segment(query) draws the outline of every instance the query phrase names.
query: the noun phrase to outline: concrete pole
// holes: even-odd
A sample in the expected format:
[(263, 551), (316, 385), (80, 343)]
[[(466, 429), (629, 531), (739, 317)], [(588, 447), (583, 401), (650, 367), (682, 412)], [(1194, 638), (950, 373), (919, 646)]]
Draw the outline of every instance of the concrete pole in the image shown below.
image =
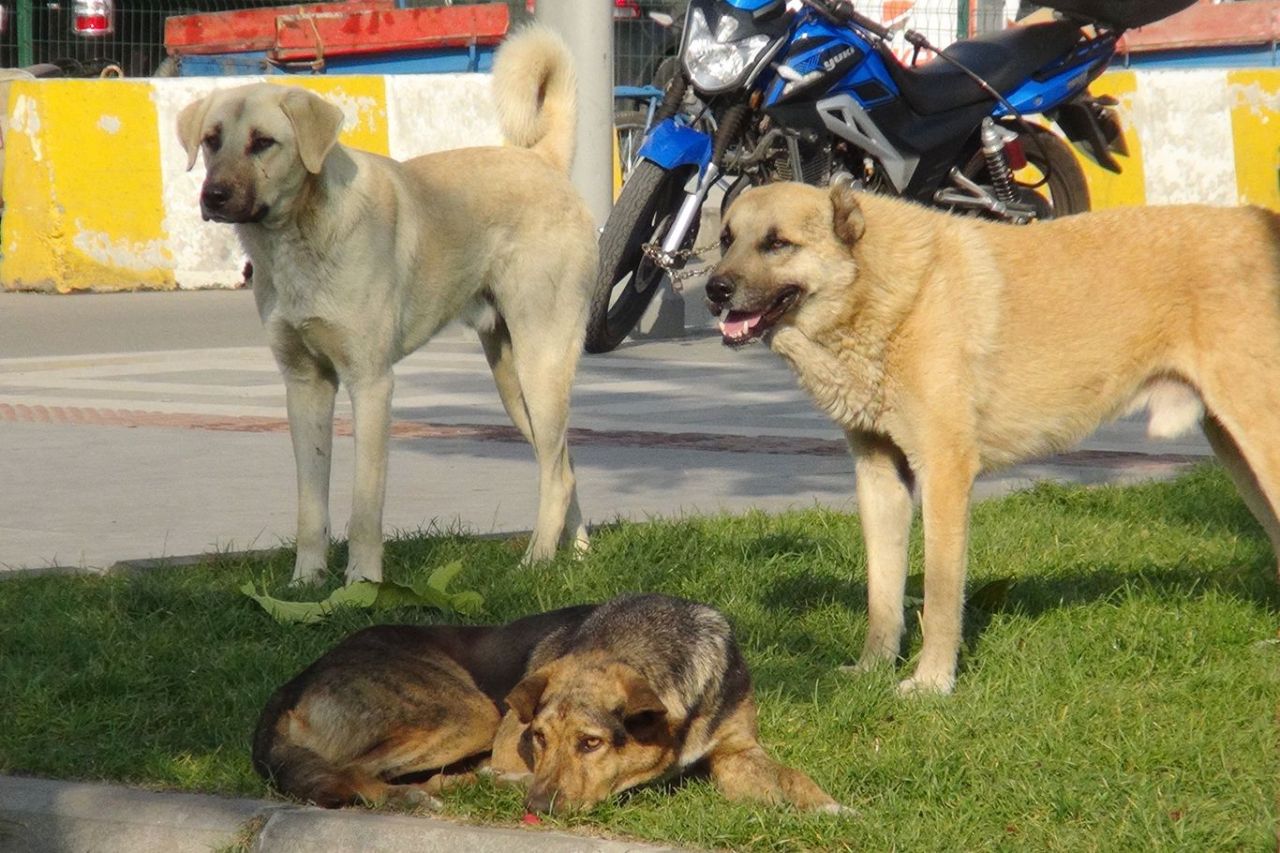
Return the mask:
[(558, 32), (565, 40), (574, 56), (578, 80), (578, 119), (575, 156), (571, 176), (576, 187), (586, 200), (599, 226), (603, 226), (612, 205), (613, 47), (613, 4), (608, 0), (537, 0), (536, 18)]

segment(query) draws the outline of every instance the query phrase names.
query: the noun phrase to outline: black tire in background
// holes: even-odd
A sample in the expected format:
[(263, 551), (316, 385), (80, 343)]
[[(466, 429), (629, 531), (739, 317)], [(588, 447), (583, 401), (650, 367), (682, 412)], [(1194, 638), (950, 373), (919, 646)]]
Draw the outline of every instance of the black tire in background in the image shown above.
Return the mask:
[[(683, 188), (690, 172), (684, 169), (667, 170), (645, 159), (635, 165), (610, 214), (599, 240), (599, 266), (586, 330), (585, 351), (594, 354), (609, 352), (616, 348), (635, 326), (658, 291), (666, 273), (644, 256), (641, 248), (645, 243), (661, 241), (683, 197)], [(696, 239), (697, 221), (683, 242), (689, 246)]]
[(614, 113), (614, 129), (617, 140), (619, 163), (623, 185), (629, 178), (632, 170), (638, 161), (637, 153), (649, 129), (649, 114), (647, 110), (627, 110)]
[[(1019, 184), (1019, 192), (1025, 200), (1033, 201), (1041, 212), (1040, 219), (1050, 219), (1089, 211), (1091, 205), (1088, 185), (1081, 167), (1071, 146), (1048, 129), (1033, 126), (1030, 130), (1020, 129), (1019, 136), (1023, 152), (1030, 166), (1042, 175), (1048, 175), (1048, 181), (1041, 186), (1035, 188)], [(990, 186), (991, 182), (982, 154), (979, 150), (971, 157), (963, 171), (966, 176), (983, 186)]]

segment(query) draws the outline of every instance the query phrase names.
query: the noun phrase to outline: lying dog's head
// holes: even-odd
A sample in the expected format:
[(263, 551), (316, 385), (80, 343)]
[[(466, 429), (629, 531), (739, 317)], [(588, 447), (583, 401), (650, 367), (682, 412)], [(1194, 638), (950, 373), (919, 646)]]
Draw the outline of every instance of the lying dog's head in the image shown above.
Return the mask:
[(805, 305), (820, 297), (824, 286), (852, 281), (857, 272), (851, 249), (864, 232), (864, 220), (855, 192), (842, 183), (829, 191), (797, 183), (779, 183), (749, 190), (733, 202), (725, 218), (721, 238), (722, 256), (706, 286), (708, 307), (719, 320), (725, 344), (737, 347), (759, 338), (780, 325), (793, 324)]
[(525, 726), (525, 743), (521, 749), (532, 768), (533, 779), (525, 802), (530, 811), (559, 812), (589, 808), (614, 794), (664, 775), (675, 760), (675, 742), (669, 725), (667, 709), (650, 684), (631, 667), (600, 657), (573, 655), (558, 660), (529, 675), (512, 690), (505, 701)]
[(341, 109), (301, 88), (263, 83), (216, 91), (182, 109), (177, 121), (178, 136), (188, 155), (188, 169), (192, 168), (202, 150), (207, 172), (200, 199), (204, 219), (234, 223), (277, 221), (287, 217), (309, 174), (318, 174), (336, 141), (344, 118)]

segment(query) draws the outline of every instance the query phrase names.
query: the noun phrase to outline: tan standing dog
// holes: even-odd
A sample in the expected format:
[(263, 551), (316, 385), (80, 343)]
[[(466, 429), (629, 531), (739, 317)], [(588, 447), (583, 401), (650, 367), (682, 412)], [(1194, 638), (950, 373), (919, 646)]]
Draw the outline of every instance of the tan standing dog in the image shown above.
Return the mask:
[(856, 460), (857, 489), (868, 559), (869, 627), (858, 668), (896, 659), (904, 630), (903, 606), (914, 486), (920, 486), (925, 542), (923, 645), (916, 670), (900, 689), (950, 692), (954, 683), (961, 627), (971, 489), (978, 473), (1065, 449), (1125, 410), (1149, 407), (1152, 433), (1169, 437), (1193, 426), (1202, 413), (1206, 436), (1279, 553), (1280, 540), (1280, 216), (1262, 209), (1191, 206), (1113, 210), (1020, 227), (952, 216), (911, 203), (837, 186), (829, 191), (794, 183), (749, 190), (730, 208), (723, 228), (723, 256), (706, 290), (727, 344), (740, 345), (762, 336), (791, 366), (819, 406), (843, 428)]
[(506, 411), (534, 448), (539, 468), (539, 509), (525, 560), (549, 559), (562, 538), (581, 548), (587, 544), (566, 439), (571, 384), (581, 348), (596, 256), (593, 218), (567, 178), (575, 126), (575, 79), (568, 50), (549, 30), (533, 27), (507, 41), (496, 57), (493, 82), (502, 130), (512, 146), (471, 148), (428, 155), (402, 163), (337, 143), (344, 115), (337, 107), (302, 89), (262, 83), (216, 92), (182, 110), (177, 128), (191, 167), (202, 150), (207, 171), (200, 199), (205, 218), (233, 224), (251, 260), (256, 303), (286, 385), (288, 417), (297, 466), (298, 520), (295, 583), (315, 580), (326, 568), (330, 532), (328, 504), (334, 401), (339, 382), (346, 386), (353, 406), (356, 463), (347, 581), (382, 578), (382, 525), (394, 363), (421, 346), (451, 320), (462, 319), (478, 331)]

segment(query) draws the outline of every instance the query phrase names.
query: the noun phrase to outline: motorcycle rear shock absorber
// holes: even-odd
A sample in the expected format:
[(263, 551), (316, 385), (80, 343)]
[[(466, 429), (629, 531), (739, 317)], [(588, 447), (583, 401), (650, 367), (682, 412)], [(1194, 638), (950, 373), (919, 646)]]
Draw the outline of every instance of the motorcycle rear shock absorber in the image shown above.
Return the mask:
[(1012, 171), (1005, 153), (1005, 146), (1011, 136), (1016, 137), (1011, 131), (997, 126), (990, 117), (983, 119), (980, 132), (980, 142), (995, 197), (1000, 201), (1007, 204), (1015, 201), (1017, 197)]

